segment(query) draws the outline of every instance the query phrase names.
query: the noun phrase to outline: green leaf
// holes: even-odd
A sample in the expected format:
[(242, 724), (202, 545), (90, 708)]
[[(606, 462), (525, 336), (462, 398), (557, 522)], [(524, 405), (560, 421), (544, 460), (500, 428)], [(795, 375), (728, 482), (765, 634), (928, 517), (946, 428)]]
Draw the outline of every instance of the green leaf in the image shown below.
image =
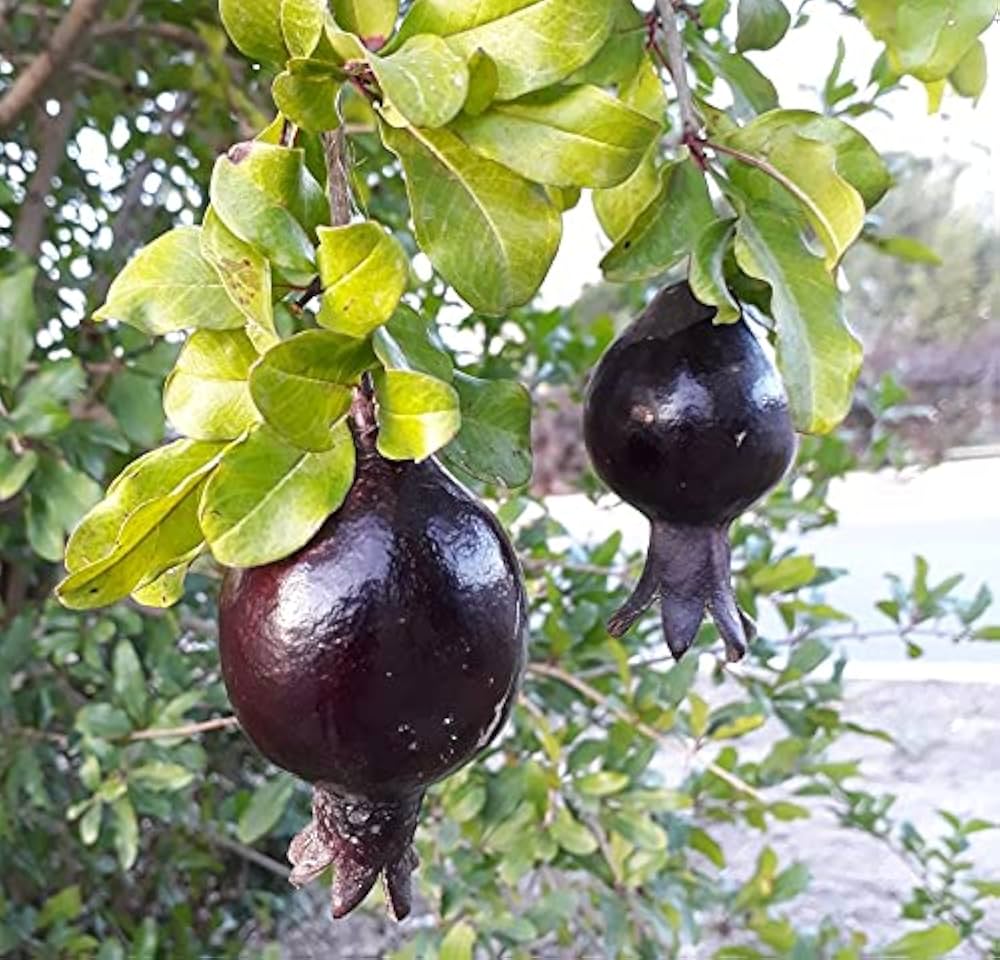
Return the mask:
[(205, 215), (200, 238), (202, 256), (214, 266), (231, 300), (242, 313), (248, 324), (247, 332), (257, 349), (265, 349), (278, 340), (274, 325), (274, 311), (272, 301), (272, 280), (270, 264), (262, 253), (230, 231), (210, 206)]
[(236, 567), (256, 567), (286, 557), (307, 543), (331, 513), (340, 507), (354, 480), (355, 454), (353, 439), (345, 423), (335, 430), (334, 445), (327, 451), (316, 453), (303, 451), (286, 444), (267, 426), (256, 427), (246, 439), (228, 448), (217, 469), (205, 487), (199, 514), (202, 528), (215, 558), (224, 565)]
[(376, 356), (386, 369), (408, 369), (427, 374), (440, 380), (451, 382), (453, 378), (453, 362), (450, 355), (444, 347), (432, 323), (427, 321), (411, 308), (402, 304), (385, 325), (379, 328), (373, 336), (373, 345)]
[[(383, 110), (388, 122), (403, 126), (408, 124), (430, 128), (444, 126), (458, 114), (466, 100), (469, 89), (469, 73), (465, 58), (457, 53), (440, 37), (428, 34), (414, 36), (388, 57), (379, 57), (372, 54), (367, 57), (386, 101)], [(399, 123), (394, 114), (403, 119)]]
[(742, 53), (751, 50), (767, 50), (772, 48), (782, 39), (789, 28), (791, 17), (781, 0), (739, 0), (738, 11), (738, 31), (736, 39), (736, 49)]
[(237, 828), (238, 839), (245, 844), (253, 843), (271, 831), (282, 817), (295, 792), (295, 780), (289, 775), (278, 775), (265, 783), (254, 792), (249, 804), (240, 817)]
[(858, 10), (873, 34), (888, 44), (890, 65), (898, 73), (909, 73), (927, 84), (942, 80), (959, 64), (977, 38), (996, 17), (996, 0), (898, 0), (894, 7), (878, 0), (859, 0)]
[(725, 219), (709, 224), (700, 234), (693, 249), (689, 274), (689, 284), (696, 298), (706, 305), (719, 308), (713, 322), (720, 324), (735, 322), (740, 318), (740, 309), (726, 282), (724, 265), (735, 230), (735, 219)]
[(604, 45), (593, 58), (565, 81), (571, 84), (593, 84), (604, 87), (626, 83), (634, 74), (644, 56), (647, 30), (643, 17), (628, 0), (611, 0), (616, 12), (611, 33)]
[(937, 253), (924, 244), (912, 237), (904, 236), (887, 236), (867, 232), (863, 234), (863, 239), (884, 254), (907, 262), (939, 266), (944, 262)]
[(755, 590), (761, 593), (779, 593), (798, 589), (812, 582), (818, 573), (814, 557), (805, 555), (794, 555), (781, 559), (776, 563), (758, 570), (751, 578), (751, 584)]
[(68, 571), (74, 573), (111, 555), (119, 541), (122, 528), (127, 518), (141, 508), (188, 486), (204, 476), (212, 467), (224, 448), (222, 444), (180, 440), (146, 454), (129, 465), (109, 486), (105, 499), (92, 510), (74, 530), (67, 545), (65, 563)]
[(127, 796), (123, 796), (113, 802), (111, 806), (115, 828), (114, 840), (120, 866), (126, 871), (130, 870), (134, 865), (138, 857), (139, 847), (139, 826), (134, 807)]
[(658, 192), (630, 228), (615, 244), (600, 263), (607, 281), (622, 282), (652, 278), (663, 273), (689, 253), (703, 230), (715, 217), (704, 176), (690, 160), (686, 158), (665, 165), (661, 170)]
[(267, 423), (286, 441), (304, 450), (315, 451), (329, 450), (343, 438), (334, 428), (347, 414), (353, 401), (352, 386), (358, 382), (362, 373), (374, 365), (375, 359), (368, 341), (326, 331), (311, 330), (303, 332), (273, 348), (254, 368), (251, 375), (250, 386), (254, 401)]
[(734, 739), (760, 728), (766, 723), (766, 716), (762, 714), (753, 714), (736, 717), (731, 721), (723, 723), (711, 729), (710, 734), (712, 739), (717, 740)]
[(978, 101), (985, 88), (988, 75), (988, 68), (986, 51), (982, 41), (976, 40), (949, 75), (949, 82), (959, 95)]
[(721, 52), (705, 43), (698, 45), (698, 52), (708, 64), (713, 73), (725, 81), (732, 91), (734, 102), (733, 112), (740, 119), (746, 119), (778, 107), (778, 95), (773, 83), (747, 58), (739, 53)]
[[(864, 221), (865, 208), (862, 197), (836, 170), (836, 151), (831, 145), (803, 137), (791, 127), (782, 127), (767, 135), (767, 139), (756, 136), (757, 131), (749, 127), (728, 138), (729, 145), (746, 150), (749, 142), (755, 144), (749, 150), (767, 165), (768, 175), (797, 200), (825, 249), (827, 267), (833, 268), (860, 234)], [(734, 176), (747, 186), (747, 192), (753, 194), (762, 186), (769, 188), (767, 194), (758, 194), (764, 200), (770, 199), (770, 184), (762, 185), (760, 173), (751, 178), (740, 178), (741, 170)]]
[(284, 45), (292, 57), (310, 57), (316, 49), (322, 37), (327, 4), (324, 0), (281, 0), (280, 9), (280, 24)]
[(132, 370), (124, 370), (114, 376), (105, 398), (108, 409), (114, 416), (123, 434), (134, 446), (149, 448), (157, 445), (163, 440), (164, 424), (160, 376), (155, 378)]
[(558, 810), (549, 828), (553, 837), (562, 849), (577, 856), (587, 856), (594, 853), (598, 848), (598, 843), (592, 832), (585, 826), (574, 818), (572, 814), (564, 807)]
[(506, 103), (497, 103), (477, 117), (463, 116), (452, 126), (461, 138), (477, 152), (510, 168), (532, 181), (559, 186), (605, 188), (620, 184), (632, 174), (660, 132), (659, 124), (594, 85), (549, 88)]
[(11, 499), (21, 491), (30, 478), (38, 464), (38, 454), (32, 450), (26, 450), (22, 455), (16, 455), (4, 444), (0, 444), (0, 502)]
[(128, 639), (121, 639), (115, 647), (112, 663), (113, 691), (116, 698), (125, 708), (132, 720), (140, 725), (144, 720), (147, 701), (146, 680), (140, 661), (133, 645)]
[(499, 82), (499, 75), (495, 61), (487, 53), (480, 49), (474, 52), (468, 61), (469, 81), (469, 89), (463, 111), (471, 116), (479, 116), (495, 99)]
[(201, 231), (196, 227), (179, 227), (163, 235), (139, 251), (120, 273), (109, 289), (106, 303), (94, 313), (96, 320), (118, 320), (132, 325), (146, 333), (156, 335), (187, 329), (232, 329), (244, 325), (244, 316), (231, 300), (221, 279), (210, 263), (202, 256), (200, 243)]
[(213, 209), (228, 229), (240, 239), (258, 249), (293, 282), (309, 283), (314, 275), (314, 250), (308, 234), (329, 218), (326, 196), (306, 167), (304, 151), (254, 141), (239, 144), (217, 160), (211, 179), (210, 194)]
[(277, 107), (285, 117), (306, 131), (317, 133), (338, 128), (340, 123), (336, 100), (340, 87), (339, 81), (329, 76), (293, 73), (286, 70), (276, 77), (272, 86), (272, 96)]
[(948, 954), (958, 946), (962, 939), (960, 932), (953, 926), (943, 923), (922, 931), (915, 931), (907, 934), (880, 949), (878, 953), (902, 960), (931, 960)]
[(786, 666), (776, 681), (776, 685), (780, 686), (801, 678), (809, 674), (829, 658), (832, 652), (830, 646), (824, 641), (817, 637), (810, 637), (795, 646)]
[(166, 609), (178, 603), (184, 595), (186, 577), (194, 558), (190, 560), (186, 559), (175, 566), (171, 567), (147, 584), (132, 591), (131, 598), (140, 605), (156, 609)]
[(27, 489), (27, 501), (25, 519), (28, 538), (33, 550), (42, 558), (54, 563), (62, 558), (67, 533), (74, 527), (86, 511), (100, 499), (100, 486), (87, 475), (68, 465), (65, 461), (49, 456), (40, 457)]
[(862, 347), (846, 323), (841, 295), (822, 260), (810, 253), (785, 213), (760, 205), (742, 210), (737, 230), (736, 255), (740, 266), (748, 275), (767, 282), (772, 288), (772, 309), (777, 325), (777, 355), (797, 429), (806, 433), (828, 433), (849, 413), (855, 383), (862, 361)]
[(189, 444), (183, 441), (148, 455), (130, 466), (109, 489), (107, 497), (85, 518), (69, 543), (66, 562), (70, 574), (56, 589), (61, 603), (73, 609), (86, 609), (112, 603), (157, 579), (162, 573), (197, 554), (202, 548), (203, 538), (198, 522), (197, 509), (203, 482), (216, 466), (223, 446), (211, 444)]
[(786, 147), (786, 138), (792, 131), (800, 138), (828, 145), (833, 148), (836, 172), (861, 195), (866, 208), (871, 208), (884, 196), (891, 184), (891, 177), (883, 160), (868, 140), (852, 127), (840, 120), (804, 110), (774, 110), (757, 118), (746, 126), (723, 136), (723, 142), (772, 159), (775, 148), (781, 155), (778, 165), (785, 161), (787, 175), (795, 180), (795, 156), (786, 157), (782, 152)]
[(631, 176), (621, 184), (611, 188), (595, 190), (592, 195), (594, 211), (603, 230), (612, 242), (618, 241), (630, 230), (641, 213), (650, 207), (658, 194), (661, 184), (655, 160), (659, 153), (659, 148), (652, 148), (642, 159)]
[(442, 942), (438, 956), (440, 960), (473, 960), (474, 949), (477, 938), (475, 930), (467, 923), (463, 921), (453, 925)]
[(526, 388), (514, 381), (479, 379), (457, 372), (454, 381), (461, 405), (461, 430), (442, 454), (446, 462), (482, 481), (512, 487), (520, 486), (530, 481), (532, 469), (531, 440), (531, 398)]
[(103, 817), (103, 802), (94, 802), (81, 817), (79, 825), (79, 833), (81, 841), (85, 846), (93, 846), (99, 838), (101, 830)]
[(399, 5), (398, 0), (333, 0), (333, 10), (336, 23), (345, 30), (356, 34), (366, 40), (384, 40), (392, 34), (398, 13)]
[(973, 639), (989, 641), (996, 641), (1000, 640), (1000, 626), (986, 626), (976, 630), (973, 635)]
[(602, 47), (610, 32), (616, 14), (613, 5), (604, 0), (415, 0), (400, 29), (395, 45), (417, 34), (429, 33), (447, 37), (452, 48), (466, 60), (479, 48), (495, 60), (498, 70), (497, 99), (508, 100), (560, 81), (588, 62)]
[(628, 786), (629, 778), (626, 774), (613, 771), (598, 771), (578, 778), (575, 782), (576, 787), (580, 792), (590, 796), (599, 797), (605, 797), (619, 793)]
[(287, 55), (281, 25), (281, 14), (282, 0), (220, 0), (220, 16), (226, 31), (238, 49), (250, 58), (265, 63), (275, 64), (283, 62)]
[(180, 764), (158, 761), (154, 761), (142, 765), (131, 771), (129, 775), (130, 781), (154, 792), (177, 791), (182, 789), (192, 783), (195, 778), (195, 774)]
[(168, 419), (180, 433), (192, 439), (208, 441), (236, 439), (260, 419), (251, 397), (248, 379), (251, 366), (258, 360), (258, 355), (247, 335), (241, 330), (228, 331), (198, 331), (189, 338), (179, 356), (175, 368), (166, 381), (164, 396), (164, 410)]
[(26, 266), (14, 272), (0, 276), (0, 386), (15, 387), (21, 379), (25, 365), (33, 350), (37, 319), (33, 290), (38, 268), (31, 266)]
[(384, 143), (399, 157), (404, 168), (417, 241), (444, 278), (477, 310), (498, 316), (531, 299), (547, 273), (559, 244), (562, 223), (559, 213), (539, 188), (502, 166), (476, 154), (451, 132), (444, 130), (402, 130), (382, 126)]
[(379, 431), (377, 443), (379, 452), (389, 460), (424, 460), (446, 445), (455, 437), (461, 424), (460, 403), (456, 390), (449, 384), (425, 374), (406, 370), (386, 370), (375, 374), (375, 380)]
[(127, 714), (123, 710), (113, 707), (107, 703), (97, 703), (85, 706), (78, 711), (75, 722), (75, 729), (85, 736), (100, 739), (116, 739), (127, 735), (133, 728)]
[(45, 900), (35, 922), (37, 929), (44, 930), (56, 924), (64, 924), (76, 919), (83, 911), (83, 903), (79, 884), (64, 888)]
[(608, 819), (609, 826), (623, 837), (630, 843), (642, 850), (657, 852), (666, 850), (668, 845), (668, 838), (665, 830), (653, 821), (648, 815), (629, 812), (623, 812), (612, 815)]
[(330, 330), (355, 337), (365, 337), (391, 317), (405, 291), (409, 277), (409, 261), (400, 243), (375, 221), (369, 221), (344, 226), (320, 228), (317, 258), (324, 291), (317, 322)]

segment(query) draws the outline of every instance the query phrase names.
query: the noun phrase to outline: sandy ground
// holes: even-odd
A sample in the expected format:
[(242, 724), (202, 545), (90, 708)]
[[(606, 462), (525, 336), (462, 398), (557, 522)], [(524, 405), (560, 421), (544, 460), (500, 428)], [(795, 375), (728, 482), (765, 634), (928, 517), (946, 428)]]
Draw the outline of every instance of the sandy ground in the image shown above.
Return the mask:
[[(843, 713), (861, 724), (896, 731), (897, 745), (852, 735), (843, 740), (833, 753), (839, 759), (862, 759), (869, 791), (896, 793), (896, 817), (907, 819), (928, 836), (935, 836), (944, 825), (935, 811), (943, 807), (961, 816), (1000, 820), (1000, 688), (991, 684), (916, 683), (851, 681)], [(908, 868), (879, 843), (862, 833), (841, 829), (819, 805), (812, 819), (785, 825), (766, 836), (784, 863), (799, 859), (809, 865), (813, 879), (808, 891), (785, 908), (794, 925), (806, 929), (816, 926), (824, 916), (835, 917), (843, 926), (866, 931), (873, 945), (891, 940), (912, 928), (900, 918), (900, 906), (908, 897), (915, 878)], [(374, 916), (362, 914), (336, 925), (327, 919), (323, 900), (317, 894), (314, 913), (283, 941), (288, 960), (319, 958), (346, 960), (381, 957), (390, 946), (405, 943), (409, 931), (421, 923), (420, 912), (399, 929)], [(759, 833), (715, 828), (713, 832), (728, 853), (730, 871), (739, 879), (750, 875), (763, 841)], [(969, 855), (981, 878), (1000, 879), (1000, 830), (975, 834)], [(1000, 937), (1000, 901), (993, 900), (984, 926), (991, 934)], [(719, 943), (704, 944), (684, 952), (685, 960), (707, 960)], [(744, 750), (766, 750), (767, 736), (744, 740)], [(973, 950), (955, 952), (956, 958), (979, 958)]]

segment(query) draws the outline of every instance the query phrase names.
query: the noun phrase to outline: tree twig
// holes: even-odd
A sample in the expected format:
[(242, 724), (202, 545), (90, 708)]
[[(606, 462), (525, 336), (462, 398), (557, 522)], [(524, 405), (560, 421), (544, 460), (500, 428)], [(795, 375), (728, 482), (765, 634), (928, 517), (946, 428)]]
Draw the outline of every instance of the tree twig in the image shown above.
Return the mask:
[(104, 8), (106, 0), (74, 0), (65, 16), (56, 27), (47, 45), (34, 59), (29, 66), (18, 74), (13, 84), (0, 100), (0, 132), (14, 126), (27, 108), (40, 97), (49, 83), (57, 74), (59, 70), (67, 67), (71, 58)]
[[(588, 683), (557, 667), (547, 664), (535, 662), (528, 666), (528, 673), (556, 680), (574, 689), (588, 699), (606, 709), (623, 721), (658, 743), (671, 749), (686, 749), (677, 734), (667, 734), (650, 726), (628, 711), (618, 706)], [(713, 762), (707, 762), (703, 768), (730, 786), (761, 804), (767, 803), (758, 791), (735, 774)]]
[(281, 878), (287, 880), (290, 873), (289, 869), (279, 862), (247, 845), (213, 831), (201, 830), (196, 835), (202, 838), (212, 846), (229, 851)]
[(44, 236), (48, 212), (45, 201), (65, 156), (67, 142), (72, 132), (77, 110), (75, 101), (69, 96), (62, 101), (59, 114), (52, 118), (40, 110), (41, 119), (38, 124), (38, 138), (36, 168), (28, 184), (26, 194), (15, 224), (13, 245), (31, 259), (36, 259)]
[(682, 134), (685, 143), (698, 138), (702, 124), (695, 109), (692, 93), (688, 82), (686, 61), (675, 9), (671, 0), (655, 0), (666, 44), (666, 55), (667, 63), (675, 85), (682, 124)]
[(326, 132), (322, 135), (328, 180), (328, 195), (331, 213), (331, 222), (335, 227), (350, 223), (352, 212), (352, 202), (346, 156), (346, 136), (342, 126), (335, 130)]
[(172, 728), (152, 728), (134, 732), (125, 738), (130, 742), (191, 737), (202, 733), (223, 730), (235, 729), (239, 727), (239, 720), (233, 716), (228, 716)]

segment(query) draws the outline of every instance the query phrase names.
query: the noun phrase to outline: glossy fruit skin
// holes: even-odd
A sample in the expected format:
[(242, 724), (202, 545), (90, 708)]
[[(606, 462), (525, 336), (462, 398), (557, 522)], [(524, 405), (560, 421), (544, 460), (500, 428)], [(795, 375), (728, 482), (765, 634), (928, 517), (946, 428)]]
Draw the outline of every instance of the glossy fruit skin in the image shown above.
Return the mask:
[(782, 383), (756, 340), (743, 322), (716, 326), (711, 322), (716, 310), (696, 301), (685, 284), (661, 292), (645, 312), (608, 350), (596, 369), (587, 394), (584, 425), (586, 443), (596, 472), (615, 493), (650, 517), (674, 524), (706, 525), (732, 521), (781, 480), (795, 451), (795, 440)]
[(780, 481), (795, 455), (796, 441), (783, 384), (762, 349), (742, 320), (726, 325), (714, 325), (715, 310), (698, 302), (685, 282), (662, 290), (637, 320), (612, 345), (596, 367), (585, 401), (584, 437), (595, 471), (617, 495), (644, 513), (652, 524), (644, 573), (628, 601), (608, 622), (611, 635), (622, 636), (652, 603), (659, 599), (664, 636), (674, 657), (680, 658), (694, 642), (706, 610), (714, 619), (730, 660), (741, 659), (753, 634), (753, 624), (738, 607), (731, 582), (728, 530), (730, 523)]
[(306, 884), (332, 865), (331, 901), (334, 918), (344, 917), (359, 905), (381, 875), (391, 915), (401, 920), (411, 909), (410, 872), (418, 865), (412, 842), (425, 788), (463, 766), (496, 737), (513, 707), (525, 665), (528, 609), (519, 561), (496, 518), (433, 462), (387, 462), (376, 452), (373, 435), (354, 430), (359, 456), (357, 476), (345, 502), (302, 551), (275, 564), (227, 573), (220, 598), (220, 653), (224, 682), (243, 729), (266, 757), (314, 785), (312, 822), (295, 837), (289, 849), (293, 885)]
[(525, 660), (527, 605), (517, 559), (496, 519), (433, 463), (391, 463), (375, 455), (361, 458), (358, 477), (346, 501), (305, 548), (285, 560), (261, 568), (229, 571), (220, 600), (220, 651), (226, 688), (244, 730), (266, 757), (300, 777), (350, 795), (389, 797), (413, 793), (457, 770), (496, 735), (509, 714)]

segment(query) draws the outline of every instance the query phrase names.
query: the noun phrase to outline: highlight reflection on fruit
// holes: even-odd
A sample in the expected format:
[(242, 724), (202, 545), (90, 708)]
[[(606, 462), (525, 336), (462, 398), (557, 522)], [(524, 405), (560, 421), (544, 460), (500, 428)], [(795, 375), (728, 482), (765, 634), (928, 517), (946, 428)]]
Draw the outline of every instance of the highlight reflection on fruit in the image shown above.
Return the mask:
[(333, 865), (333, 916), (341, 918), (360, 904), (381, 874), (392, 914), (401, 919), (410, 911), (410, 874), (418, 862), (411, 845), (425, 788), (466, 764), (497, 735), (513, 706), (525, 660), (527, 612), (523, 582), (516, 556), (496, 518), (433, 462), (389, 462), (376, 453), (372, 431), (354, 428), (359, 455), (357, 477), (346, 501), (308, 545), (290, 558), (262, 567), (228, 572), (219, 604), (222, 670), (232, 704), (247, 735), (271, 761), (314, 784), (313, 821), (291, 844), (292, 882), (303, 885)]
[(662, 290), (600, 360), (587, 393), (584, 421), (585, 439), (596, 472), (615, 493), (645, 514), (652, 524), (646, 566), (634, 593), (608, 624), (613, 636), (623, 635), (653, 601), (659, 598), (665, 639), (677, 659), (691, 647), (707, 608), (714, 620), (732, 661), (742, 658), (754, 626), (737, 605), (731, 582), (728, 530), (732, 521), (778, 483), (792, 461), (796, 444), (783, 383), (744, 322), (714, 326), (714, 310), (697, 301), (685, 282)]

